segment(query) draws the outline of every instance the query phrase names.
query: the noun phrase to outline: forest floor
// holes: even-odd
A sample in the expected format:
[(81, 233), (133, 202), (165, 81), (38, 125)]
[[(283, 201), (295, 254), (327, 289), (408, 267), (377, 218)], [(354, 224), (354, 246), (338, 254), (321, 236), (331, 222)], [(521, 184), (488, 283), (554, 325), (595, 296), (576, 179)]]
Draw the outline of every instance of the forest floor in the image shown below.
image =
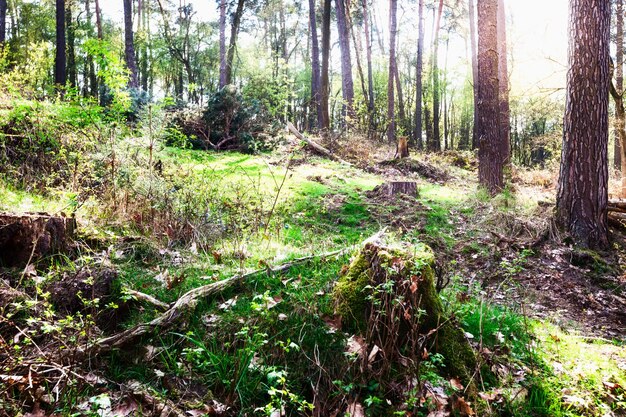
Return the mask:
[[(359, 155), (342, 153), (355, 164), (350, 166), (312, 155), (297, 142), (269, 155), (220, 154), (160, 147), (147, 164), (133, 151), (145, 145), (129, 138), (118, 150), (128, 167), (128, 184), (106, 194), (81, 198), (61, 185), (41, 193), (22, 191), (10, 185), (10, 179), (0, 181), (0, 211), (59, 213), (77, 201), (79, 236), (76, 252), (48, 269), (3, 269), (5, 287), (28, 294), (18, 301), (9, 290), (0, 291), (0, 358), (2, 362), (0, 415), (46, 416), (221, 415), (409, 416), (486, 415), (535, 416), (626, 416), (626, 274), (626, 235), (612, 230), (612, 251), (601, 253), (573, 248), (552, 225), (554, 171), (513, 169), (508, 190), (492, 199), (478, 188), (473, 155), (455, 152), (412, 157), (416, 165), (385, 164), (393, 158), (393, 150), (372, 148)], [(435, 253), (445, 309), (461, 325), (483, 367), (476, 377), (477, 393), (471, 394), (457, 379), (447, 376), (440, 356), (426, 354), (415, 384), (394, 387), (384, 381), (365, 377), (357, 362), (359, 337), (340, 330), (332, 300), (333, 286), (362, 241), (384, 228), (402, 242), (428, 244)], [(94, 340), (160, 317), (159, 304), (136, 298), (136, 292), (149, 295), (169, 307), (188, 291), (257, 269), (276, 268), (291, 261), (295, 265), (278, 273), (264, 272), (195, 304), (185, 320), (167, 331), (150, 331), (135, 344), (84, 359), (85, 350)], [(48, 302), (55, 283), (77, 278), (83, 270), (114, 270), (122, 296), (103, 305), (80, 298), (89, 310), (73, 311), (61, 301)], [(383, 195), (376, 186), (389, 181), (416, 181), (419, 197)], [(28, 352), (37, 350), (47, 359), (55, 348), (72, 352), (52, 365), (45, 360), (28, 362)], [(300, 263), (299, 258), (345, 250), (349, 251)], [(11, 332), (21, 322), (26, 328)], [(160, 165), (154, 173), (152, 159)]]

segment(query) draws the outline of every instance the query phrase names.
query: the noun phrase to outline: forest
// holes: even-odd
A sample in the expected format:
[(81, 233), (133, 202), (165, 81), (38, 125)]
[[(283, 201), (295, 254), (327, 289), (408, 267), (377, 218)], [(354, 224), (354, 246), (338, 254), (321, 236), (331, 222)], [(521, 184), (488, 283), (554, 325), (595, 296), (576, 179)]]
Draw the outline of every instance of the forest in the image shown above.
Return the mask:
[(385, 417), (507, 416), (518, 417), (626, 416), (626, 113), (624, 101), (624, 0), (0, 0), (0, 417), (166, 417), (235, 416)]

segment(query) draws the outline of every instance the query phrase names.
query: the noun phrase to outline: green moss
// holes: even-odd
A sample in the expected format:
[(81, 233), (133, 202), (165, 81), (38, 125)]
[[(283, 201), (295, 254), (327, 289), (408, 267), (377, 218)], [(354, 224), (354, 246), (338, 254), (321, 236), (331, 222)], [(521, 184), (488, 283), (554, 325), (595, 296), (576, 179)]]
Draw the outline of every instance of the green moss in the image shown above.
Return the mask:
[[(419, 333), (426, 333), (433, 329), (438, 329), (434, 343), (435, 351), (443, 355), (445, 359), (447, 373), (451, 376), (458, 377), (465, 383), (469, 382), (476, 363), (475, 356), (462, 331), (454, 321), (449, 320), (444, 313), (443, 307), (435, 286), (434, 255), (431, 249), (421, 244), (408, 249), (396, 246), (384, 247), (369, 243), (360, 252), (352, 262), (345, 275), (340, 278), (334, 290), (334, 296), (336, 311), (342, 318), (344, 329), (366, 335), (368, 327), (372, 327), (368, 320), (373, 309), (378, 308), (375, 299), (388, 291), (395, 291), (395, 297), (413, 304), (413, 311), (423, 312), (419, 320)], [(417, 331), (406, 318), (401, 324), (399, 334), (390, 335), (397, 338), (400, 345), (407, 342), (409, 332)], [(417, 283), (417, 287), (407, 288), (407, 282)], [(385, 286), (390, 281), (394, 281), (394, 286)], [(386, 328), (383, 324), (374, 328)]]

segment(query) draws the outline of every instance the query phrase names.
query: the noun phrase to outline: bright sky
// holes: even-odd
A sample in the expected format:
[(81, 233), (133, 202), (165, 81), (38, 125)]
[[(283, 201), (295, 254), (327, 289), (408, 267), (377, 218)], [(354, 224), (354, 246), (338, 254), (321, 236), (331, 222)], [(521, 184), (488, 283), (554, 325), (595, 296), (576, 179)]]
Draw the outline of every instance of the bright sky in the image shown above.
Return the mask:
[[(568, 0), (505, 0), (509, 22), (508, 32), (509, 54), (512, 58), (509, 64), (513, 94), (524, 94), (542, 92), (549, 94), (565, 87), (567, 55)], [(217, 20), (217, 0), (191, 0), (198, 18), (204, 20)], [(122, 24), (122, 2), (106, 0), (101, 2), (104, 14)], [(400, 0), (401, 9), (405, 9), (404, 19), (412, 19), (411, 14), (417, 13), (412, 5), (407, 8), (402, 8), (404, 0)], [(386, 12), (387, 0), (374, 0), (381, 15)], [(460, 57), (465, 55), (464, 45), (456, 45), (463, 50), (456, 54)], [(386, 23), (386, 16), (380, 16), (378, 21), (382, 24)], [(412, 33), (406, 33), (405, 42), (414, 37)]]

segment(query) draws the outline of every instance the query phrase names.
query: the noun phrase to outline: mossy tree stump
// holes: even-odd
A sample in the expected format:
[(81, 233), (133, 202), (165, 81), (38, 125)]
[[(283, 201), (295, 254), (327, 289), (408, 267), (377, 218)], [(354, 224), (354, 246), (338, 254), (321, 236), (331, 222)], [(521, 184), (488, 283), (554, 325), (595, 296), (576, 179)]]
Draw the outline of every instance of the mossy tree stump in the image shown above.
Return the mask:
[(45, 214), (18, 214), (0, 213), (0, 266), (15, 267), (24, 267), (30, 262), (34, 262), (44, 257), (55, 254), (65, 253), (69, 251), (76, 227), (75, 218), (61, 217)]
[(465, 384), (471, 383), (471, 376), (476, 366), (476, 357), (463, 332), (451, 318), (446, 315), (435, 287), (434, 264), (435, 258), (431, 249), (424, 245), (405, 247), (378, 242), (369, 242), (355, 257), (345, 275), (340, 278), (334, 290), (336, 312), (342, 317), (342, 326), (347, 330), (358, 333), (364, 338), (367, 348), (362, 369), (366, 367), (377, 376), (385, 376), (396, 363), (417, 366), (423, 358), (424, 350), (440, 353), (445, 359), (446, 371), (450, 377), (457, 377)]

